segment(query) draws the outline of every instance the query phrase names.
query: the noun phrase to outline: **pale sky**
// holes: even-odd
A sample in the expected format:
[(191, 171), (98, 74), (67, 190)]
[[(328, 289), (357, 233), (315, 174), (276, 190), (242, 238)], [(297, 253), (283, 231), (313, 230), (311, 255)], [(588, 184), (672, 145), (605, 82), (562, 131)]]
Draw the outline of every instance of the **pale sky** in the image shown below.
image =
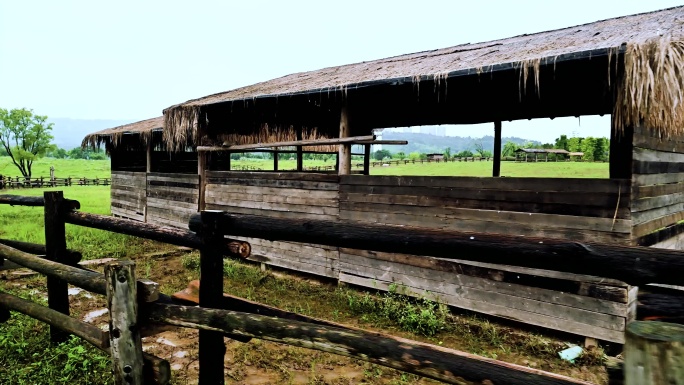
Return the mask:
[[(25, 107), (52, 118), (141, 120), (161, 115), (163, 108), (188, 100), (293, 73), (466, 43), (471, 43), (565, 27), (613, 17), (677, 6), (680, 2), (665, 0), (594, 0), (556, 1), (547, 0), (487, 1), (346, 1), (342, 2), (310, 1), (139, 1), (0, 0), (0, 108)], [(545, 141), (559, 133), (608, 136), (608, 119), (583, 118), (580, 126), (575, 118), (527, 122), (523, 121), (504, 124), (504, 135), (515, 135)], [(472, 135), (472, 128), (460, 127), (465, 135)]]

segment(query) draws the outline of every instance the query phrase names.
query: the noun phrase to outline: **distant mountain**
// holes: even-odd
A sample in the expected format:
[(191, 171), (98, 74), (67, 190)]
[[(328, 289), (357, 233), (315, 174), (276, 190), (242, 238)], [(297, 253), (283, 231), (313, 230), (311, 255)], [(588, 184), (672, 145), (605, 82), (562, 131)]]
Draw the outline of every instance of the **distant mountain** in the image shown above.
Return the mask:
[(54, 124), (52, 132), (55, 139), (53, 141), (57, 146), (68, 150), (80, 146), (83, 139), (86, 135), (107, 128), (111, 128), (136, 121), (137, 120), (91, 120), (81, 119), (59, 118), (49, 118), (48, 121)]
[[(409, 145), (395, 146), (383, 145), (382, 149), (386, 149), (394, 153), (401, 151), (407, 154), (411, 152), (432, 153), (439, 153), (443, 152), (445, 148), (450, 147), (453, 154), (466, 150), (475, 151), (475, 144), (481, 144), (484, 150), (493, 151), (494, 137), (489, 135), (478, 138), (453, 136), (440, 136), (431, 134), (385, 131), (382, 134), (382, 140), (407, 140)], [(502, 145), (509, 141), (521, 145), (529, 142), (540, 145), (540, 142), (517, 137), (502, 137)]]

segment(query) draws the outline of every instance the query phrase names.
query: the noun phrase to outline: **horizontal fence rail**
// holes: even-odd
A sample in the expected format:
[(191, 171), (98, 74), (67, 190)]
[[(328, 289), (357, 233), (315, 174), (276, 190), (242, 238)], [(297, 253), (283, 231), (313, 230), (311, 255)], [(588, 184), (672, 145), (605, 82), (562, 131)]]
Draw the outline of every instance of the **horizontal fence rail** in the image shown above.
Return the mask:
[(0, 189), (7, 188), (38, 188), (47, 187), (70, 186), (75, 185), (96, 186), (100, 185), (107, 186), (111, 184), (111, 178), (97, 178), (75, 177), (58, 178), (56, 177), (12, 177), (0, 175)]
[[(651, 248), (587, 243), (549, 239), (425, 229), (351, 222), (280, 218), (242, 214), (217, 213), (215, 226), (222, 234), (271, 240), (309, 243), (365, 250), (421, 255), (542, 269), (617, 279), (635, 285), (654, 283), (679, 285), (684, 284), (684, 253), (680, 251)], [(202, 218), (199, 213), (190, 218), (189, 229), (195, 231), (200, 230)]]

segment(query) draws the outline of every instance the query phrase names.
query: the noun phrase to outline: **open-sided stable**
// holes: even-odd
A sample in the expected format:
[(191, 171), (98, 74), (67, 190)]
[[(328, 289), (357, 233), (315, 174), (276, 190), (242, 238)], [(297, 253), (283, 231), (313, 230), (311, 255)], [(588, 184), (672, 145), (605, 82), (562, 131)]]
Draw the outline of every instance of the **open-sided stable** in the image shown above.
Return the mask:
[[(684, 249), (684, 188), (684, 48), (684, 6), (546, 32), (405, 55), (291, 75), (171, 106), (158, 118), (97, 132), (84, 138), (84, 145), (105, 145), (112, 159), (112, 214), (143, 221), (186, 228), (189, 215), (204, 209), (289, 218), (355, 221), (494, 234)], [(605, 340), (622, 342), (626, 323), (633, 315), (635, 289), (617, 280), (477, 263), (423, 256), (389, 254), (316, 245), (315, 238), (308, 244), (251, 239), (253, 260), (267, 264), (333, 278), (343, 282), (384, 290), (398, 283), (411, 295), (427, 295), (458, 307)], [(612, 117), (609, 179), (527, 178), (499, 178), (502, 128), (509, 120), (607, 114)], [(434, 124), (465, 124), (493, 122), (495, 145), (492, 177), (392, 177), (367, 175), (373, 129)], [(273, 172), (231, 171), (230, 154), (245, 150), (275, 152)], [(335, 172), (307, 172), (302, 166), (303, 152), (336, 152), (338, 160)], [(359, 175), (351, 172), (351, 144), (364, 144), (365, 168)], [(297, 170), (277, 170), (277, 152), (290, 152), (297, 161)]]

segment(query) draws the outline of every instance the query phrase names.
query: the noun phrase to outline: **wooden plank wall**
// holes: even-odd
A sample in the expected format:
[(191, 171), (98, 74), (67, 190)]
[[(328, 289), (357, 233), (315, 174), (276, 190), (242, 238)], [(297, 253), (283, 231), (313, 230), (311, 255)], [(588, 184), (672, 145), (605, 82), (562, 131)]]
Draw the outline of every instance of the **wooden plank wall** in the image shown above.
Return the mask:
[[(654, 233), (675, 225), (680, 221), (684, 220), (684, 137), (661, 139), (656, 134), (645, 128), (639, 127), (634, 129), (632, 172), (632, 191), (631, 214), (633, 220), (632, 237), (632, 243), (647, 246), (654, 245), (650, 240), (657, 239)], [(658, 244), (666, 240), (659, 238)], [(673, 237), (679, 234), (668, 234)]]
[(111, 210), (113, 215), (140, 221), (144, 221), (145, 217), (146, 195), (146, 172), (116, 171), (112, 170), (111, 181)]
[(623, 343), (625, 326), (635, 304), (637, 287), (630, 287), (621, 281), (541, 270), (430, 257), (376, 252), (341, 248), (339, 263), (339, 281), (379, 290), (388, 290), (391, 285), (399, 285), (399, 292), (419, 298), (427, 298), (460, 308), (548, 328), (619, 343)]
[(631, 228), (629, 205), (630, 184), (628, 180), (550, 178), (391, 177), (343, 176), (340, 180), (340, 219), (358, 221), (455, 230), (568, 239), (583, 241), (611, 243), (629, 243)]
[[(339, 213), (338, 192), (339, 187), (337, 175), (330, 175), (286, 172), (280, 173), (213, 171), (206, 171), (207, 182), (205, 200), (207, 209), (223, 210), (230, 212), (288, 218), (315, 219), (337, 221)], [(241, 238), (251, 243), (252, 249), (251, 260), (316, 275), (337, 278), (337, 267), (338, 252), (337, 248), (292, 242), (275, 242), (252, 238)]]
[(147, 173), (147, 222), (167, 226), (179, 227), (187, 229), (190, 216), (198, 211), (198, 206), (199, 176), (190, 174), (154, 173)]

